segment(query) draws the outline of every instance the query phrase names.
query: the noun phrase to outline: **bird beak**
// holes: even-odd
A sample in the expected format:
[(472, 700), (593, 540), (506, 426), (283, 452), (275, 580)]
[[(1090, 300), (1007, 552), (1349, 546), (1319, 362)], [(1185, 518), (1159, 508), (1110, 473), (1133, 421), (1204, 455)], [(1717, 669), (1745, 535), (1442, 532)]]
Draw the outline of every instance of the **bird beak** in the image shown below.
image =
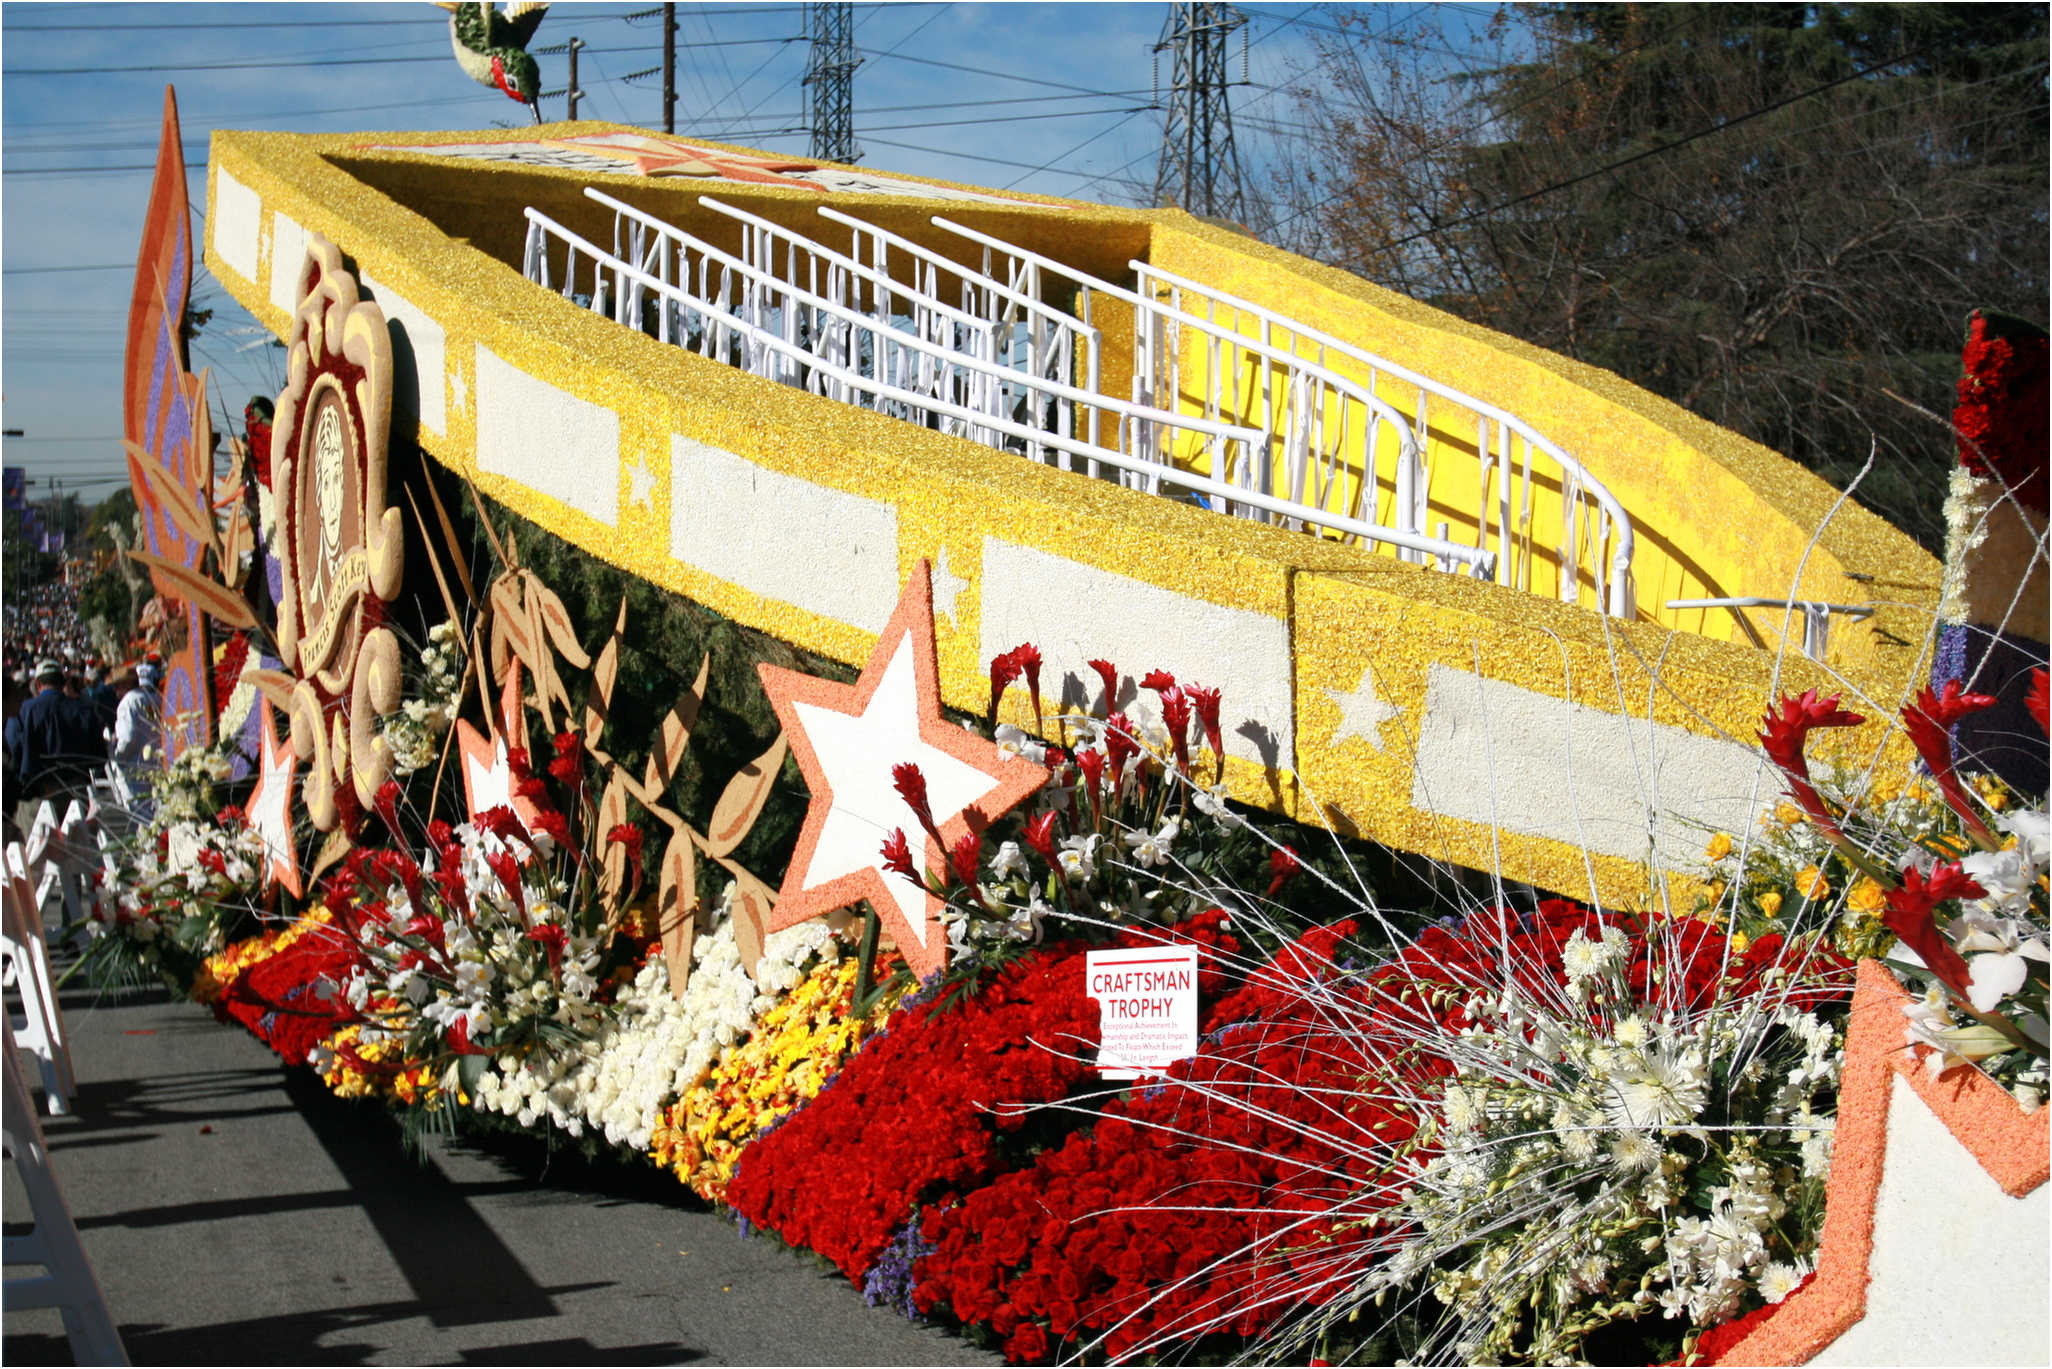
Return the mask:
[(539, 99), (537, 98), (530, 106), (534, 116), (534, 121), (537, 126), (544, 122), (539, 110)]

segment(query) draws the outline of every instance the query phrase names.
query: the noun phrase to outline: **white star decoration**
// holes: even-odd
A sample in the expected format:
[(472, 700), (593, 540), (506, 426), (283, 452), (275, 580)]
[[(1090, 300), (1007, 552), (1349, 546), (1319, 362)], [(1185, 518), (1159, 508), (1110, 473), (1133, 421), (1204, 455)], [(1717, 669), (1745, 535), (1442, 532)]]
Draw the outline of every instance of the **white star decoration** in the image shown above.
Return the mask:
[(1324, 691), (1341, 712), (1341, 719), (1333, 735), (1334, 743), (1353, 735), (1364, 739), (1380, 754), (1384, 749), (1379, 729), (1402, 711), (1378, 697), (1371, 667), (1364, 666), (1358, 685), (1351, 693), (1328, 687)]
[(763, 664), (757, 668), (813, 798), (768, 928), (773, 932), (867, 899), (913, 969), (923, 977), (946, 965), (947, 947), (939, 926), (939, 902), (917, 884), (882, 867), (881, 847), (894, 828), (906, 834), (916, 864), (937, 869), (948, 855), (923, 827), (894, 785), (892, 767), (910, 761), (925, 780), (930, 815), (943, 843), (957, 841), (971, 829), (966, 812), (973, 806), (992, 819), (1033, 793), (1048, 777), (1037, 764), (1005, 757), (993, 744), (945, 720), (940, 701), (927, 563), (921, 561), (857, 682), (848, 686)]
[(513, 807), (513, 778), (503, 741), (495, 736), (487, 743), (479, 736), (475, 747), (471, 743), (473, 734), (458, 738), (463, 744), (463, 773), (469, 810), (472, 817), (496, 807)]
[(943, 545), (931, 572), (933, 609), (936, 620), (945, 616), (953, 627), (958, 628), (957, 599), (968, 586), (968, 579), (951, 573), (948, 566), (948, 549)]
[(265, 883), (275, 880), (297, 898), (302, 892), (296, 845), (293, 838), (291, 806), (297, 758), (292, 751), (279, 743), (270, 702), (260, 695), (260, 753), (257, 782), (250, 795), (246, 811), (250, 826), (264, 842), (266, 853)]
[(467, 408), (467, 383), (461, 365), (459, 364), (449, 370), (448, 377), (450, 396), (450, 408), (457, 413), (465, 412)]
[[(945, 824), (996, 787), (990, 776), (929, 745), (921, 738), (910, 634), (901, 637), (878, 688), (861, 714), (851, 715), (801, 702), (792, 704), (832, 789), (833, 800), (804, 876), (804, 887), (811, 888), (852, 872), (877, 866), (880, 847), (894, 827), (917, 839), (920, 823), (892, 785), (892, 765), (907, 761), (916, 763), (927, 781), (930, 805), (937, 824)], [(901, 877), (887, 876), (884, 882), (919, 945), (927, 945), (926, 892)]]
[(637, 505), (648, 504), (652, 510), (652, 495), (654, 484), (654, 477), (643, 459), (637, 458), (636, 462), (628, 471), (630, 483), (630, 503)]

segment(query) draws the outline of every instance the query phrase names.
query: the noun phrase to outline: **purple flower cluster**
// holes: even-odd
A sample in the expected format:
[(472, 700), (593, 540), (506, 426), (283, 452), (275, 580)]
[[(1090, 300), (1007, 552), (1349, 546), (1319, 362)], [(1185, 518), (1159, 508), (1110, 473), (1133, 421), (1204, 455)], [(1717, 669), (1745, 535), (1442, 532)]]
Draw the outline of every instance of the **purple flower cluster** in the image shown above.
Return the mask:
[(925, 1213), (918, 1210), (878, 1256), (863, 1280), (863, 1296), (868, 1306), (889, 1306), (920, 1326), (928, 1324), (930, 1320), (915, 1308), (912, 1301), (913, 1267), (916, 1261), (934, 1252), (938, 1246), (924, 1240), (920, 1232)]

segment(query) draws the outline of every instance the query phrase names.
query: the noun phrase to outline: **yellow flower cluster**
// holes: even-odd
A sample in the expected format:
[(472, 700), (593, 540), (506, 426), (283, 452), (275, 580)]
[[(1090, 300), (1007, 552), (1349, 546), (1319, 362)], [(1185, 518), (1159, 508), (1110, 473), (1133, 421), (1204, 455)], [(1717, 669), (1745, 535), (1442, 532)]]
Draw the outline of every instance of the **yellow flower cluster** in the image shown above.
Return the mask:
[(331, 914), (323, 907), (315, 907), (286, 928), (265, 931), (257, 936), (234, 943), (206, 958), (190, 989), (190, 996), (198, 1003), (210, 1005), (218, 1001), (240, 976), (254, 966), (283, 951), (304, 937), (331, 922)]
[(422, 1102), (433, 1108), (440, 1100), (440, 1088), (432, 1070), (423, 1064), (393, 1071), (381, 1068), (365, 1069), (360, 1066), (384, 1066), (402, 1058), (406, 1039), (400, 1033), (390, 1033), (374, 1043), (361, 1042), (362, 1023), (344, 1026), (324, 1043), (334, 1053), (327, 1067), (320, 1072), (322, 1080), (339, 1098), (378, 1097), (409, 1105)]
[(705, 1078), (666, 1108), (651, 1137), (651, 1156), (702, 1197), (717, 1201), (724, 1192), (744, 1147), (765, 1129), (815, 1095), (869, 1034), (882, 1025), (902, 994), (892, 991), (863, 1018), (853, 1015), (853, 996), (858, 961), (851, 958), (819, 966), (768, 1014), (748, 1039), (727, 1050)]

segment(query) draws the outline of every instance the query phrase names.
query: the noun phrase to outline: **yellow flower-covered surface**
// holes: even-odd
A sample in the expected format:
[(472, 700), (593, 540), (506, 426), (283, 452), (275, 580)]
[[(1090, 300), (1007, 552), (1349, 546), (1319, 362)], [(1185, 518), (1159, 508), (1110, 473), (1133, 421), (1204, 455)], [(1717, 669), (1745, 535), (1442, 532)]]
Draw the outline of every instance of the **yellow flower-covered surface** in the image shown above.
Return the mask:
[(902, 992), (892, 990), (863, 1017), (853, 1011), (858, 960), (847, 957), (834, 964), (822, 964), (765, 1016), (751, 1037), (729, 1049), (703, 1080), (667, 1109), (652, 1138), (651, 1156), (702, 1197), (716, 1201), (723, 1193), (744, 1147), (760, 1133), (816, 1094), (869, 1034), (884, 1024)]

